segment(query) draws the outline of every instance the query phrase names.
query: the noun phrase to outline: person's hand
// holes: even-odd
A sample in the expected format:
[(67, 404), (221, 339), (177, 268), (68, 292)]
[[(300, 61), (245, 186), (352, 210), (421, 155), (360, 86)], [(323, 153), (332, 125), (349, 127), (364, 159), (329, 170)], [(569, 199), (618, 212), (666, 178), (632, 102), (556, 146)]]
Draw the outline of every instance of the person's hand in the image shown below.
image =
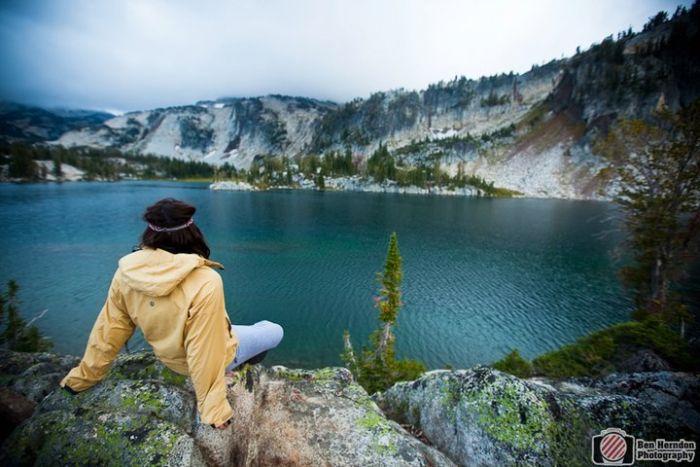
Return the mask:
[(78, 393), (79, 392), (75, 391), (67, 385), (63, 385), (65, 386), (61, 386), (63, 390), (64, 390), (70, 394), (73, 395), (77, 395)]
[(223, 424), (216, 427), (216, 428), (220, 430), (224, 430), (230, 426), (231, 422), (232, 419), (230, 419), (224, 423)]

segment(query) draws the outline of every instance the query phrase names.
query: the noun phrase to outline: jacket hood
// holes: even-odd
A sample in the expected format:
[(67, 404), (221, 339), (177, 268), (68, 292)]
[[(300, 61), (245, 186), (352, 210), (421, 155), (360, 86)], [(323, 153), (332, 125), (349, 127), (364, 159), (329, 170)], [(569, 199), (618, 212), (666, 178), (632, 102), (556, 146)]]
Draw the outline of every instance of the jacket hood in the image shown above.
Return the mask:
[(175, 254), (159, 249), (144, 248), (122, 257), (119, 261), (119, 268), (123, 282), (132, 288), (150, 296), (164, 296), (169, 294), (195, 269), (202, 266), (208, 266), (223, 270), (223, 265), (215, 261), (209, 260), (196, 254), (187, 254), (183, 253)]

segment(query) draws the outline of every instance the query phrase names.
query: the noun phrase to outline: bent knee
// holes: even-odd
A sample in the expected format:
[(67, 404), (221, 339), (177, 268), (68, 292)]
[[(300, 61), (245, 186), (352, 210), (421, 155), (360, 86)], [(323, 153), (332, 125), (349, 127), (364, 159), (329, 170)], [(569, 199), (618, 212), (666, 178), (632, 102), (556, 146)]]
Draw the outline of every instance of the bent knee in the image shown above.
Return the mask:
[(284, 335), (284, 331), (281, 325), (271, 322), (267, 322), (268, 331), (276, 346), (280, 343)]
[(278, 323), (273, 323), (276, 334), (278, 338), (278, 344), (283, 339), (284, 335), (284, 330), (281, 325), (277, 324)]
[(253, 326), (260, 328), (265, 328), (263, 332), (270, 346), (269, 348), (274, 348), (280, 343), (284, 336), (284, 331), (281, 325), (267, 320), (263, 320), (256, 322)]

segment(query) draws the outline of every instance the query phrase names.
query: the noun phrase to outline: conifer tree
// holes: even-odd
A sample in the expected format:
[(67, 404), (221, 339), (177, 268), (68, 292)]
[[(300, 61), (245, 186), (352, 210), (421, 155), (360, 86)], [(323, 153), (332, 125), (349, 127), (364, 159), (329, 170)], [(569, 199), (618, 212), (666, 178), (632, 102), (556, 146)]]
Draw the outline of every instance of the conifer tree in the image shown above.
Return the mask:
[(16, 296), (19, 288), (15, 280), (9, 280), (7, 286), (7, 292), (0, 296), (0, 325), (6, 318), (5, 328), (0, 336), (0, 342), (7, 345), (8, 348), (12, 349), (16, 346), (19, 334), (23, 326), (22, 319), (19, 315), (17, 308), (17, 300)]
[(378, 296), (374, 298), (376, 306), (379, 310), (379, 317), (380, 327), (370, 335), (370, 347), (364, 347), (359, 355), (354, 352), (349, 331), (345, 331), (343, 336), (344, 350), (341, 357), (355, 378), (370, 394), (379, 391), (386, 389), (396, 382), (415, 379), (426, 370), (426, 366), (420, 361), (407, 359), (396, 360), (394, 347), (395, 341), (392, 329), (396, 322), (401, 303), (401, 284), (403, 275), (401, 265), (402, 261), (399, 251), (396, 233), (391, 233), (383, 274), (378, 272), (377, 277), (381, 287)]
[(21, 178), (35, 180), (39, 175), (39, 168), (32, 158), (32, 151), (29, 146), (20, 144), (13, 144), (10, 149), (9, 176), (13, 178)]
[(624, 284), (634, 291), (637, 310), (634, 315), (639, 318), (654, 316), (679, 323), (682, 335), (686, 320), (690, 317), (677, 292), (678, 281), (685, 275), (689, 260), (697, 257), (700, 228), (700, 100), (675, 114), (661, 107), (650, 122), (637, 119), (623, 120), (599, 147), (618, 165), (619, 184), (620, 189), (615, 201), (623, 208), (625, 226), (628, 234), (627, 243), (633, 253), (635, 263), (624, 268), (621, 273)]
[(324, 174), (322, 169), (317, 175), (315, 181), (315, 185), (317, 189), (321, 191), (325, 190), (325, 179)]
[(381, 284), (380, 295), (376, 298), (377, 303), (376, 305), (380, 312), (379, 319), (383, 324), (382, 333), (377, 346), (377, 356), (386, 362), (386, 354), (390, 343), (393, 343), (394, 339), (391, 329), (395, 323), (401, 304), (401, 295), (400, 286), (403, 276), (401, 266), (402, 259), (399, 253), (396, 233), (395, 232), (390, 235), (389, 245), (383, 274), (378, 274), (378, 280)]
[(61, 155), (57, 154), (53, 157), (53, 168), (52, 173), (56, 179), (60, 179), (63, 175), (62, 165), (61, 161), (60, 156)]
[(49, 350), (53, 345), (49, 340), (42, 336), (38, 328), (32, 324), (28, 326), (24, 319), (19, 315), (17, 294), (19, 290), (18, 284), (13, 280), (9, 280), (7, 286), (7, 292), (0, 294), (0, 326), (4, 325), (4, 328), (0, 334), (0, 346), (12, 350), (31, 352), (39, 352)]
[(344, 174), (347, 175), (353, 175), (354, 173), (354, 168), (352, 158), (352, 154), (350, 148), (348, 148), (350, 147), (346, 148), (343, 162)]

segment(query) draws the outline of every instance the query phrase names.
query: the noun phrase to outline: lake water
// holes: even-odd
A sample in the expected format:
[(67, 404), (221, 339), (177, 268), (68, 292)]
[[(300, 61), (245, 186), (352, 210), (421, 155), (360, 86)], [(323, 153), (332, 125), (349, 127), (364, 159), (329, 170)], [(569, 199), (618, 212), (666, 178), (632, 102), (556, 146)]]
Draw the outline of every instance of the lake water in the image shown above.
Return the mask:
[[(202, 183), (148, 182), (85, 183), (0, 185), (0, 237), (4, 251), (0, 260), (0, 280), (3, 286), (11, 277), (19, 281), (22, 314), (29, 319), (47, 309), (36, 325), (55, 342), (55, 351), (81, 355), (94, 320), (101, 307), (119, 258), (132, 250), (145, 226), (140, 216), (147, 205), (170, 195), (198, 206), (195, 220), (206, 235), (214, 258), (227, 268), (221, 272), (226, 289), (226, 306), (232, 322), (246, 325), (265, 318), (282, 324), (286, 335), (280, 347), (269, 355), (267, 362), (305, 368), (339, 364), (343, 329), (350, 329), (356, 348), (362, 345), (377, 324), (373, 298), (378, 289), (375, 274), (382, 269), (390, 232), (397, 231), (404, 268), (403, 301), (396, 330), (398, 355), (422, 359), (432, 368), (450, 365), (456, 368), (491, 362), (516, 347), (528, 358), (570, 342), (589, 331), (627, 319), (632, 304), (615, 276), (620, 265), (613, 253), (620, 237), (606, 220), (615, 214), (612, 204), (596, 202), (522, 199), (478, 199), (384, 194), (283, 191), (255, 193), (211, 191)], [(131, 350), (145, 344), (138, 334), (130, 342)]]

